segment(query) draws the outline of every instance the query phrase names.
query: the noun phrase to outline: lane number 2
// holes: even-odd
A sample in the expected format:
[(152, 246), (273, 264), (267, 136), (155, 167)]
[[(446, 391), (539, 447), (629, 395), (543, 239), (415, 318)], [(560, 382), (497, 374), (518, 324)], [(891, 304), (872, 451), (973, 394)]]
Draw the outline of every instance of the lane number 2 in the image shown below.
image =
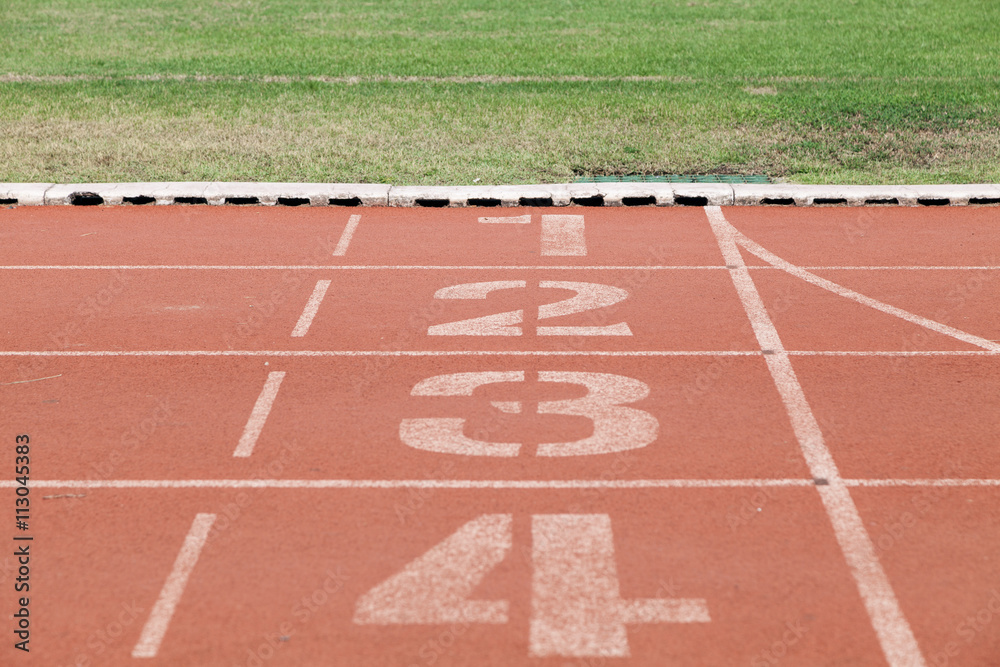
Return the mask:
[[(540, 281), (539, 286), (546, 289), (564, 289), (576, 292), (575, 296), (539, 307), (538, 319), (541, 320), (582, 313), (616, 304), (628, 298), (628, 292), (622, 288), (596, 283), (568, 281)], [(522, 336), (523, 309), (430, 326), (427, 335), (472, 336)], [(509, 280), (458, 284), (439, 289), (434, 296), (439, 299), (485, 299), (490, 293), (500, 290), (526, 288), (527, 284), (525, 280)], [(624, 321), (615, 324), (584, 326), (537, 326), (537, 335), (596, 336), (629, 336), (633, 333)]]

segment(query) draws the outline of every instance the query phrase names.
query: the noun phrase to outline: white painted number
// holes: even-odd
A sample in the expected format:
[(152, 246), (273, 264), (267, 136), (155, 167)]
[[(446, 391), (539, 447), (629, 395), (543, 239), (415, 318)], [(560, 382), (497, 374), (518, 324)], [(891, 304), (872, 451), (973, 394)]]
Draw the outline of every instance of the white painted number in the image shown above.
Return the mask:
[(371, 590), (359, 599), (354, 618), (354, 623), (383, 625), (400, 624), (507, 623), (509, 602), (468, 599), (475, 587), (510, 551), (512, 543), (512, 516), (507, 513), (481, 516), (465, 524), (455, 533), (406, 566), (403, 570)]
[[(585, 226), (584, 215), (541, 215), (541, 256), (587, 256), (587, 251), (585, 236)], [(478, 217), (479, 222), (489, 224), (531, 224), (531, 214), (519, 216), (495, 217)]]
[[(545, 289), (563, 289), (575, 291), (575, 296), (553, 303), (540, 305), (537, 319), (542, 320), (582, 313), (616, 304), (628, 298), (627, 290), (608, 285), (586, 282), (564, 281), (540, 281), (539, 286)], [(522, 329), (519, 325), (523, 323), (524, 310), (516, 310), (428, 327), (428, 335), (466, 335), (487, 336), (498, 335), (513, 336), (522, 335)], [(493, 291), (526, 287), (526, 281), (494, 281), (454, 285), (438, 290), (434, 296), (440, 299), (484, 299)], [(575, 326), (537, 326), (537, 335), (598, 336), (629, 336), (633, 334), (625, 322), (609, 325)]]
[[(427, 335), (496, 335), (515, 336), (523, 334), (520, 326), (512, 326), (523, 323), (524, 310), (517, 310), (444, 324), (429, 326)], [(439, 299), (485, 299), (490, 292), (504, 289), (523, 288), (527, 285), (525, 281), (494, 281), (462, 284), (442, 288), (433, 295)]]
[[(585, 386), (589, 391), (581, 398), (538, 402), (538, 413), (588, 417), (593, 423), (593, 434), (586, 438), (570, 442), (538, 444), (537, 455), (551, 457), (605, 454), (645, 447), (658, 437), (659, 421), (647, 411), (622, 405), (642, 400), (649, 395), (649, 386), (636, 379), (614, 374), (564, 371), (540, 371), (538, 377), (541, 382), (571, 383)], [(400, 425), (400, 437), (403, 443), (413, 448), (433, 452), (477, 456), (515, 457), (523, 446), (519, 443), (495, 443), (473, 439), (464, 435), (465, 418), (404, 418)], [(525, 382), (525, 371), (473, 372), (434, 376), (418, 382), (410, 393), (414, 396), (472, 396), (475, 387), (502, 382)], [(496, 401), (491, 404), (502, 412), (516, 414), (521, 413), (521, 403), (517, 401)]]
[(585, 256), (587, 252), (584, 231), (584, 215), (542, 215), (542, 226), (541, 253), (544, 256)]
[(589, 417), (593, 422), (593, 433), (590, 437), (572, 442), (560, 443), (543, 443), (538, 446), (538, 456), (567, 456), (611, 453), (644, 447), (656, 440), (659, 425), (657, 419), (646, 411), (621, 405), (639, 401), (647, 397), (650, 391), (648, 385), (636, 379), (614, 374), (559, 371), (539, 371), (539, 380), (545, 382), (561, 382), (585, 385), (589, 392), (581, 398), (539, 402), (537, 411), (541, 414), (556, 414)]
[[(403, 419), (400, 425), (400, 437), (403, 443), (414, 448), (432, 452), (476, 456), (494, 456), (511, 457), (517, 455), (521, 445), (517, 443), (491, 443), (466, 437), (463, 432), (465, 422), (464, 418), (418, 418), (414, 419)], [(414, 396), (472, 396), (475, 387), (502, 382), (524, 382), (524, 371), (510, 372), (471, 372), (434, 376), (418, 382), (410, 393)]]
[(625, 626), (629, 624), (710, 622), (709, 612), (704, 599), (645, 599), (623, 600), (620, 595), (610, 517), (604, 514), (588, 515), (536, 515), (532, 517), (533, 555), (532, 601), (529, 644), (531, 656), (628, 657), (629, 647)]
[[(529, 639), (529, 650), (532, 657), (628, 657), (629, 647), (626, 626), (637, 624), (710, 622), (709, 613), (705, 599), (621, 599), (609, 515), (563, 515), (533, 515), (532, 520), (532, 594)], [(509, 600), (469, 600), (476, 586), (512, 549), (512, 514), (492, 514), (478, 517), (361, 597), (356, 606), (354, 623), (376, 625), (473, 623), (501, 624), (509, 621)]]

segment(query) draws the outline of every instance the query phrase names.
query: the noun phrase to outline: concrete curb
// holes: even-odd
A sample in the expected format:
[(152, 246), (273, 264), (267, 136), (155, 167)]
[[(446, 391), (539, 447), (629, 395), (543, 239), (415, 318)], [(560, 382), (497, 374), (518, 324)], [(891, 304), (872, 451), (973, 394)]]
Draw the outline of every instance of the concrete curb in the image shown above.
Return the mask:
[(802, 185), (789, 184), (635, 183), (581, 183), (538, 185), (460, 186), (397, 186), (374, 184), (331, 184), (224, 182), (156, 182), (148, 183), (0, 183), (0, 205), (177, 205), (192, 204), (223, 205), (450, 207), (587, 206), (731, 206), (873, 206), (877, 205), (930, 206), (1000, 205), (1000, 184), (874, 186)]

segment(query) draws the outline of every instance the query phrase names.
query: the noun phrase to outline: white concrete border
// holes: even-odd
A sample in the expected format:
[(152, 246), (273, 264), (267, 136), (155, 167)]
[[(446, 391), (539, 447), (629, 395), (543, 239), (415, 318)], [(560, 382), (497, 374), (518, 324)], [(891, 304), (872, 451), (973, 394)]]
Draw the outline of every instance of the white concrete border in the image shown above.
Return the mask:
[(0, 183), (0, 199), (8, 203), (13, 200), (20, 205), (41, 205), (45, 203), (44, 199), (46, 191), (55, 185), (51, 183)]
[(837, 185), (682, 183), (589, 183), (477, 186), (395, 186), (383, 184), (256, 183), (247, 182), (153, 182), (149, 183), (0, 183), (0, 200), (7, 205), (70, 205), (89, 195), (97, 196), (106, 205), (133, 205), (141, 203), (160, 205), (200, 203), (211, 205), (265, 205), (440, 207), (599, 206), (729, 206), (733, 205), (816, 206), (867, 206), (882, 205), (919, 206), (987, 204), (1000, 205), (1000, 184), (871, 186)]

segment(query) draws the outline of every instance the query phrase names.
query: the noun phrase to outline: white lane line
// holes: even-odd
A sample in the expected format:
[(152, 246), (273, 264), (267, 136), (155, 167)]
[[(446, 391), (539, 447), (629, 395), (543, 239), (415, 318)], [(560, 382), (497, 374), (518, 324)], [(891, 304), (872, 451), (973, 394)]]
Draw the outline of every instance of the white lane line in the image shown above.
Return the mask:
[(920, 357), (951, 356), (996, 356), (1000, 353), (994, 351), (982, 350), (926, 350), (924, 351), (785, 351), (789, 356), (849, 356), (872, 357), (876, 356), (889, 357)]
[[(724, 270), (726, 266), (704, 265), (521, 265), (511, 264), (509, 265), (120, 265), (74, 265), (0, 266), (0, 270), (311, 270), (547, 270), (551, 269), (562, 270)], [(770, 266), (761, 266), (756, 268), (771, 270), (777, 270)]]
[[(940, 265), (934, 266), (908, 265), (893, 266), (879, 265), (867, 265), (839, 266), (835, 265), (825, 266), (821, 265), (813, 266), (804, 265), (797, 268), (808, 270), (846, 270), (869, 271), (890, 271), (894, 270), (913, 271), (929, 270), (934, 271), (961, 270), (1000, 270), (1000, 266), (979, 265), (945, 266)], [(767, 266), (749, 265), (748, 269), (774, 269), (783, 270), (780, 266)]]
[(9, 382), (4, 382), (0, 383), (0, 386), (28, 383), (61, 377), (63, 374), (58, 374), (56, 375), (43, 377), (26, 380), (13, 381)]
[(189, 577), (198, 559), (216, 515), (212, 514), (197, 514), (186, 537), (172, 569), (144, 626), (139, 640), (132, 651), (132, 658), (150, 658), (155, 657), (186, 586)]
[(866, 487), (953, 487), (1000, 486), (1000, 479), (964, 479), (942, 478), (940, 479), (845, 479), (844, 482), (847, 486)]
[(334, 256), (345, 256), (349, 244), (359, 224), (361, 217), (360, 215), (351, 215), (339, 241), (333, 253)]
[(925, 667), (926, 662), (876, 552), (873, 544), (847, 487), (838, 479), (827, 485), (817, 487), (827, 513), (834, 527), (837, 540), (853, 575), (888, 663), (893, 667)]
[[(0, 265), (0, 270), (311, 270), (549, 270), (724, 270), (728, 267), (717, 265), (502, 265), (299, 265)], [(799, 269), (814, 271), (825, 270), (852, 271), (920, 271), (924, 270), (941, 271), (1000, 270), (1000, 266), (915, 266), (911, 265), (897, 266), (812, 266), (802, 265)], [(779, 267), (768, 265), (748, 265), (747, 269), (769, 271), (784, 270)]]
[(318, 280), (316, 285), (300, 317), (291, 334), (292, 337), (303, 337), (308, 331), (314, 318), (331, 283), (331, 280)]
[[(93, 351), (68, 350), (47, 351), (0, 351), (0, 357), (40, 356), (45, 357), (141, 357), (225, 356), (328, 357), (419, 357), (476, 356), (574, 356), (615, 357), (758, 356), (764, 354), (759, 350), (645, 350), (622, 351), (600, 350), (581, 351), (561, 350), (333, 350), (158, 350), (132, 351), (113, 350)], [(990, 357), (999, 356), (1000, 352), (977, 350), (899, 351), (792, 351), (783, 352), (790, 356), (906, 357), (940, 357), (957, 356)]]
[(150, 357), (171, 356), (266, 356), (291, 357), (402, 357), (473, 356), (595, 356), (599, 357), (668, 356), (761, 356), (760, 350), (735, 351), (731, 350), (713, 351), (576, 351), (572, 350), (534, 351), (513, 351), (453, 350), (449, 351), (429, 350), (388, 350), (347, 351), (325, 350), (219, 350), (185, 351), (162, 350), (146, 351), (89, 351), (64, 350), (60, 351), (0, 351), (0, 356), (116, 357), (121, 356)]
[[(815, 480), (802, 478), (751, 479), (647, 479), (625, 480), (430, 480), (422, 479), (376, 480), (324, 479), (314, 480), (270, 479), (235, 480), (231, 479), (141, 480), (32, 480), (31, 484), (40, 488), (83, 488), (87, 489), (110, 488), (155, 488), (229, 488), (290, 489), (580, 489), (699, 489), (777, 487), (805, 487), (815, 485)], [(855, 487), (1000, 487), (1000, 479), (965, 479), (943, 478), (939, 479), (842, 479), (843, 485)], [(15, 488), (18, 482), (11, 480), (0, 480), (0, 488)]]
[(584, 231), (584, 215), (542, 215), (541, 219), (542, 227), (541, 256), (585, 256), (587, 252)]
[[(793, 478), (789, 479), (673, 479), (597, 480), (455, 480), (411, 479), (385, 480), (319, 479), (300, 480), (290, 479), (113, 480), (32, 480), (31, 485), (41, 488), (83, 488), (87, 489), (108, 488), (228, 488), (289, 489), (659, 489), (681, 488), (702, 489), (722, 488), (793, 487), (811, 486), (815, 483), (813, 479)], [(0, 488), (13, 488), (17, 484), (15, 480), (0, 480)]]
[(529, 214), (519, 216), (493, 217), (479, 217), (477, 222), (488, 224), (529, 224), (531, 221), (531, 215)]
[(1000, 351), (1000, 343), (989, 340), (949, 326), (866, 296), (809, 272), (777, 256), (744, 235), (725, 220), (720, 212), (718, 216), (722, 221), (716, 223), (732, 240), (762, 260), (806, 282), (861, 304), (912, 323), (930, 330), (991, 351)]
[(924, 658), (875, 551), (873, 544), (847, 487), (844, 483), (828, 448), (781, 341), (737, 248), (737, 232), (726, 220), (720, 207), (705, 207), (706, 213), (727, 265), (731, 266), (730, 275), (762, 349), (770, 350), (764, 358), (784, 404), (794, 432), (812, 475), (827, 480), (827, 484), (816, 486), (848, 566), (853, 576), (884, 654), (891, 667), (925, 667)]
[(233, 455), (235, 457), (247, 457), (251, 455), (275, 400), (282, 381), (286, 373), (282, 371), (273, 371), (269, 373), (263, 388), (256, 401), (246, 425)]

